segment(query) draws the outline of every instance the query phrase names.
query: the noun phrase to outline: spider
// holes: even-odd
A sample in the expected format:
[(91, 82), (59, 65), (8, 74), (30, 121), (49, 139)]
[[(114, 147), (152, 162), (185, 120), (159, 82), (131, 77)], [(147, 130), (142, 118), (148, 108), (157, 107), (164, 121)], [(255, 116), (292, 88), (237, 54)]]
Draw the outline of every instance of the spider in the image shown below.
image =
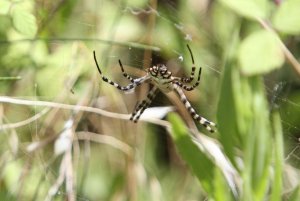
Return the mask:
[(174, 77), (164, 64), (160, 64), (151, 67), (146, 70), (146, 75), (135, 79), (126, 73), (120, 59), (119, 63), (123, 76), (128, 79), (131, 83), (126, 86), (122, 86), (110, 80), (103, 75), (98, 64), (95, 52), (94, 50), (93, 52), (95, 63), (102, 80), (106, 82), (120, 90), (125, 92), (129, 91), (146, 82), (150, 82), (153, 86), (150, 90), (146, 98), (136, 106), (135, 110), (131, 114), (130, 120), (136, 123), (146, 108), (148, 108), (155, 97), (159, 88), (163, 93), (167, 93), (171, 91), (175, 91), (179, 95), (180, 99), (192, 117), (202, 125), (210, 132), (216, 132), (212, 127), (216, 127), (216, 124), (197, 114), (195, 110), (187, 99), (182, 89), (187, 91), (191, 91), (199, 85), (200, 81), (201, 71), (201, 66), (199, 69), (197, 80), (194, 84), (190, 86), (185, 84), (190, 83), (194, 80), (194, 75), (196, 69), (192, 52), (188, 44), (187, 47), (191, 56), (192, 64), (193, 64), (191, 73), (189, 77)]

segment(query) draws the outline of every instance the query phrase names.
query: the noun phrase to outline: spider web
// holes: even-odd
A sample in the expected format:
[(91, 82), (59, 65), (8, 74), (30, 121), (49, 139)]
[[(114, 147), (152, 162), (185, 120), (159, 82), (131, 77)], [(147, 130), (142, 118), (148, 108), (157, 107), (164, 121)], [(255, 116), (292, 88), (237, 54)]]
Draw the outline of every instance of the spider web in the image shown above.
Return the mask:
[[(299, 139), (300, 135), (300, 127), (297, 122), (298, 122), (298, 118), (300, 110), (300, 105), (297, 100), (298, 98), (294, 88), (298, 88), (299, 84), (299, 80), (295, 79), (294, 81), (290, 80), (291, 81), (281, 80), (277, 82), (271, 81), (275, 84), (268, 86), (268, 82), (267, 80), (265, 88), (269, 97), (270, 110), (277, 110), (280, 112), (283, 129), (284, 138), (285, 142), (285, 148), (286, 156), (285, 160), (297, 168), (299, 168), (300, 163), (299, 158), (300, 154), (299, 149), (300, 143)], [(278, 75), (282, 74), (283, 69), (281, 72), (277, 72)]]
[[(298, 169), (300, 168), (300, 128), (299, 124), (300, 120), (300, 99), (298, 91), (299, 89), (299, 78), (296, 77), (291, 67), (287, 64), (280, 69), (266, 76), (265, 77), (265, 90), (269, 101), (270, 111), (278, 110), (281, 116), (281, 121), (283, 128), (283, 132), (285, 144), (285, 159), (286, 165), (288, 164)], [(141, 14), (154, 14), (159, 19), (165, 22), (174, 28), (180, 36), (182, 41), (186, 43), (192, 43), (195, 41), (192, 30), (186, 29), (190, 25), (178, 17), (180, 15), (176, 9), (176, 6), (170, 1), (164, 1), (164, 12), (160, 12), (160, 9), (155, 9), (149, 5), (146, 9), (144, 8), (132, 7), (128, 6), (123, 10), (130, 14), (138, 16)], [(189, 62), (189, 58), (185, 56), (183, 49), (175, 49), (165, 41), (164, 45), (170, 48), (173, 55), (170, 63), (174, 65), (174, 61), (177, 64), (176, 69), (172, 70), (176, 72), (180, 66), (184, 65)], [(219, 81), (221, 78), (220, 67), (218, 64), (212, 63), (204, 58), (203, 60), (199, 60), (196, 62), (196, 66), (202, 66), (204, 70), (215, 76)], [(157, 55), (159, 58), (161, 52), (154, 52), (152, 60), (141, 61), (140, 58), (130, 60), (134, 66), (143, 66), (143, 62), (155, 64), (156, 61), (161, 61), (155, 58)], [(216, 111), (216, 103), (209, 106), (204, 106), (210, 108), (207, 110)], [(165, 13), (175, 13), (177, 14), (169, 15)], [(211, 38), (209, 39), (213, 40), (215, 39)]]
[[(265, 76), (265, 90), (269, 100), (270, 110), (278, 110), (281, 114), (285, 144), (285, 148), (286, 162), (299, 169), (300, 161), (300, 128), (299, 124), (300, 104), (299, 96), (296, 91), (299, 87), (299, 79), (294, 76), (290, 66), (285, 65), (282, 69)], [(197, 40), (193, 34), (193, 30), (186, 28), (190, 26), (186, 21), (178, 16), (185, 16), (189, 14), (179, 14), (173, 1), (162, 1), (163, 9), (159, 6), (155, 9), (150, 5), (141, 7), (125, 5), (121, 10), (126, 14), (138, 17), (154, 14), (158, 21), (163, 21), (175, 30), (183, 42), (192, 44)], [(133, 55), (128, 62), (129, 66), (134, 66), (138, 68), (155, 64), (159, 62), (164, 62), (169, 66), (175, 66), (175, 69), (171, 70), (176, 73), (176, 72), (180, 71), (180, 67), (184, 66), (188, 63), (190, 58), (186, 56), (184, 48), (173, 48), (171, 43), (166, 39), (162, 45), (170, 49), (168, 56), (169, 60), (162, 60), (163, 55), (162, 51), (152, 53), (151, 59), (147, 58), (141, 53), (138, 54), (130, 48), (128, 50), (128, 54)], [(210, 62), (209, 58), (202, 57), (195, 62), (197, 67), (202, 66), (204, 70), (215, 77), (220, 81), (221, 78), (220, 67), (218, 63)], [(205, 111), (216, 111), (216, 103), (205, 107), (209, 109)], [(155, 101), (159, 106), (163, 101), (160, 99)], [(188, 73), (188, 67), (185, 67), (185, 73)], [(114, 58), (118, 58), (118, 55), (113, 55)], [(214, 40), (212, 36), (207, 38)]]

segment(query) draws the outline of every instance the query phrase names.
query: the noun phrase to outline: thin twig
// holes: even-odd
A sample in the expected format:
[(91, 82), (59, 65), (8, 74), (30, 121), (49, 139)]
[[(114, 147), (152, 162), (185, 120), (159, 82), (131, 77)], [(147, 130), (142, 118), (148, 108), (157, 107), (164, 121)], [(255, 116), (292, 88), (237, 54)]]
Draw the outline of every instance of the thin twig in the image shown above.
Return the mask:
[[(5, 96), (0, 96), (0, 103), (6, 103), (22, 105), (35, 106), (42, 106), (47, 107), (64, 109), (68, 110), (81, 111), (89, 112), (99, 114), (108, 117), (118, 119), (128, 120), (131, 116), (128, 114), (123, 114), (111, 112), (109, 112), (105, 110), (97, 108), (85, 106), (74, 105), (59, 103), (52, 102), (46, 101), (42, 101), (28, 100), (13, 98)], [(169, 127), (170, 125), (167, 121), (159, 120), (161, 119), (149, 118), (141, 119), (141, 121), (149, 122), (152, 123), (166, 127)]]
[(33, 122), (40, 118), (44, 115), (51, 109), (48, 108), (43, 109), (41, 112), (40, 112), (33, 116), (25, 120), (19, 122), (6, 124), (0, 125), (0, 131), (3, 130), (9, 129), (13, 129), (24, 126)]
[(263, 28), (272, 33), (276, 36), (279, 42), (281, 50), (282, 50), (287, 60), (298, 74), (300, 77), (300, 64), (294, 56), (285, 45), (280, 38), (276, 32), (267, 22), (260, 18), (257, 18), (257, 21), (261, 24)]
[(112, 40), (108, 40), (96, 38), (32, 38), (34, 39), (27, 38), (23, 38), (25, 39), (9, 40), (0, 40), (0, 44), (6, 44), (26, 42), (46, 41), (47, 42), (70, 42), (79, 41), (90, 42), (95, 43), (95, 42), (113, 45), (117, 45), (125, 47), (130, 47), (137, 48), (145, 50), (150, 50), (158, 52), (161, 50), (159, 47), (144, 44), (132, 42), (123, 42)]
[(65, 156), (64, 156), (61, 163), (59, 172), (59, 176), (57, 178), (55, 182), (50, 188), (45, 199), (45, 201), (51, 201), (54, 195), (56, 195), (59, 190), (60, 186), (63, 184), (66, 172), (66, 165), (64, 161), (66, 160)]
[(107, 135), (102, 135), (90, 132), (85, 132), (76, 132), (75, 138), (76, 137), (80, 140), (88, 140), (109, 145), (115, 148), (120, 150), (126, 154), (130, 156), (134, 155), (133, 154), (133, 150), (130, 146), (123, 142), (111, 136)]
[(17, 76), (15, 77), (0, 77), (0, 81), (14, 80), (20, 80), (21, 78), (21, 76)]
[(110, 112), (97, 108), (90, 107), (86, 106), (73, 105), (61, 103), (57, 103), (48, 101), (43, 101), (29, 100), (13, 98), (5, 96), (0, 96), (0, 102), (4, 103), (8, 103), (21, 105), (36, 106), (42, 106), (47, 107), (64, 109), (68, 110), (81, 111), (91, 112), (94, 113), (101, 114), (101, 115), (113, 118), (122, 119), (129, 119), (129, 115), (125, 114), (121, 114)]
[(75, 182), (73, 165), (72, 160), (72, 145), (65, 153), (65, 160), (61, 162), (65, 162), (66, 167), (65, 171), (65, 182), (67, 195), (68, 199), (66, 200), (71, 201), (75, 201)]

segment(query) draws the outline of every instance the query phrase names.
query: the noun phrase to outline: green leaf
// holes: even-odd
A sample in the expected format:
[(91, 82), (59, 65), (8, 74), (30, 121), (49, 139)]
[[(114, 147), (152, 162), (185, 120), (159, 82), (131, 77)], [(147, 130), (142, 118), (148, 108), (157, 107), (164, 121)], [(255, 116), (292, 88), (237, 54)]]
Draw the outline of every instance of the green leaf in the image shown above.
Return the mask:
[(300, 0), (285, 0), (280, 6), (276, 13), (274, 14), (273, 21), (272, 19), (275, 28), (282, 32), (289, 34), (295, 34), (295, 35), (300, 33), (300, 22), (299, 24), (300, 17), (299, 13), (300, 9)]
[(275, 144), (274, 148), (275, 152), (274, 151), (275, 159), (274, 169), (275, 171), (274, 178), (274, 182), (272, 182), (271, 201), (280, 201), (281, 199), (281, 195), (283, 194), (282, 190), (283, 184), (282, 185), (282, 180), (284, 161), (284, 149), (283, 136), (281, 122), (280, 116), (277, 111), (272, 115), (273, 123), (273, 131), (275, 135)]
[[(224, 76), (223, 77), (217, 117), (219, 123), (220, 141), (222, 144), (227, 155), (236, 166), (236, 150), (240, 150), (240, 154), (244, 165), (241, 173), (243, 180), (243, 200), (263, 200), (263, 199), (267, 192), (269, 183), (270, 153), (271, 148), (270, 139), (269, 111), (264, 90), (263, 81), (260, 76), (255, 76), (247, 77), (240, 73), (238, 67), (233, 63), (229, 63), (225, 68)], [(228, 118), (228, 114), (230, 114), (230, 118)]]
[(47, 57), (47, 61), (45, 58), (45, 65), (42, 69), (37, 72), (36, 76), (36, 80), (39, 91), (39, 93), (43, 96), (51, 97), (55, 97), (63, 90), (68, 90), (68, 85), (65, 83), (69, 72), (75, 73), (77, 72), (74, 72), (76, 68), (72, 68), (67, 66), (69, 65), (64, 62), (71, 61), (72, 59), (71, 46), (67, 45), (57, 48), (56, 52), (52, 54)]
[[(271, 162), (271, 156), (272, 145), (270, 140), (271, 138), (271, 132), (269, 114), (269, 109), (264, 86), (263, 80), (261, 76), (255, 76), (251, 77), (247, 77), (247, 81), (249, 84), (251, 91), (251, 104), (252, 116), (250, 120), (251, 122), (251, 126), (248, 131), (246, 140), (245, 165), (247, 172), (251, 173), (251, 183), (253, 190), (253, 194), (257, 200), (263, 200), (268, 190), (269, 185), (269, 181)], [(254, 179), (256, 178), (261, 178), (258, 180)]]
[(253, 33), (243, 40), (240, 46), (238, 54), (238, 58), (242, 72), (248, 75), (262, 74), (267, 73), (273, 70), (281, 67), (284, 61), (284, 55), (280, 47), (278, 39), (275, 34), (264, 30), (258, 31)]
[(23, 165), (21, 161), (15, 161), (11, 160), (13, 161), (9, 163), (5, 166), (4, 170), (2, 170), (3, 174), (3, 180), (6, 187), (7, 189), (8, 187), (9, 191), (12, 191), (16, 189), (16, 183), (18, 183), (19, 177), (22, 170)]
[(12, 17), (14, 26), (17, 31), (26, 36), (30, 37), (34, 37), (37, 31), (37, 25), (35, 16), (31, 14), (31, 13), (24, 9), (20, 9), (14, 9), (12, 13)]
[(212, 23), (214, 31), (214, 33), (216, 36), (216, 38), (222, 45), (225, 49), (227, 47), (227, 43), (232, 42), (232, 39), (231, 41), (233, 31), (238, 28), (238, 16), (233, 13), (228, 7), (226, 7), (218, 2), (217, 2), (213, 4), (212, 11), (212, 19), (213, 19)]
[(208, 194), (213, 195), (214, 190), (213, 189), (214, 174), (215, 166), (212, 162), (199, 148), (192, 140), (191, 136), (189, 135), (187, 130), (183, 122), (179, 117), (179, 116), (174, 114), (170, 114), (169, 119), (172, 125), (172, 131), (171, 135), (181, 156), (187, 163), (191, 168), (201, 183), (204, 189)]
[(288, 200), (289, 201), (298, 201), (300, 198), (300, 186), (298, 185), (293, 191), (291, 194), (291, 195)]
[[(242, 118), (238, 118), (238, 114), (241, 114), (242, 111), (238, 111), (235, 105), (234, 95), (234, 91), (233, 86), (241, 86), (237, 79), (235, 81), (232, 70), (238, 69), (231, 64), (230, 65), (226, 65), (222, 79), (220, 99), (218, 105), (217, 119), (218, 121), (218, 129), (220, 133), (220, 140), (223, 146), (227, 156), (234, 165), (235, 161), (234, 159), (235, 155), (234, 153), (235, 145), (240, 144), (238, 133), (238, 125), (243, 125), (243, 122), (239, 123), (239, 122), (244, 120)], [(228, 114), (230, 114), (230, 118), (228, 118)], [(234, 81), (235, 85), (232, 84)], [(246, 98), (243, 100), (247, 100)], [(245, 106), (245, 101), (244, 104)], [(242, 107), (245, 108), (247, 107)]]
[(11, 2), (10, 2), (6, 0), (1, 0), (0, 3), (0, 15), (6, 15), (9, 11), (10, 5), (11, 7)]
[(267, 10), (268, 2), (265, 0), (218, 0), (233, 10), (238, 14), (244, 17), (255, 20), (258, 18), (266, 18), (267, 14)]
[(214, 185), (215, 189), (214, 193), (214, 197), (216, 201), (230, 201), (234, 200), (230, 192), (223, 174), (222, 173), (219, 169), (215, 169), (215, 174)]

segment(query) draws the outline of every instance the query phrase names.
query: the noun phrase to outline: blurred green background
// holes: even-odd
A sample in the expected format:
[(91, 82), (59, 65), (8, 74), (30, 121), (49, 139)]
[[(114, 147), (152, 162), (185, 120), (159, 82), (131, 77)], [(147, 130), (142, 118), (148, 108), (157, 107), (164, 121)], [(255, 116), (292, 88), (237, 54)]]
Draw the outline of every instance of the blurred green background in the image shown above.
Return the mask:
[[(149, 1), (139, 0), (71, 0), (1, 0), (0, 7), (0, 200), (183, 200), (300, 200), (299, 175), (300, 159), (300, 99), (299, 86), (300, 66), (299, 62), (300, 52), (300, 0), (294, 0), (176, 0)], [(151, 105), (159, 108), (147, 114), (136, 124), (129, 121), (129, 114), (134, 110), (136, 103), (146, 97), (149, 87), (146, 83), (127, 95), (101, 80), (93, 59), (93, 50), (95, 50), (101, 69), (107, 77), (123, 85), (130, 83), (122, 76), (118, 62), (120, 58), (127, 73), (135, 77), (142, 77), (149, 66), (163, 63), (177, 76), (189, 76), (193, 65), (186, 44), (192, 48), (197, 70), (202, 67), (201, 83), (198, 88), (185, 94), (198, 113), (218, 124), (218, 132), (209, 134), (199, 123), (193, 121), (176, 95), (159, 93)], [(175, 106), (170, 114), (165, 106)]]

